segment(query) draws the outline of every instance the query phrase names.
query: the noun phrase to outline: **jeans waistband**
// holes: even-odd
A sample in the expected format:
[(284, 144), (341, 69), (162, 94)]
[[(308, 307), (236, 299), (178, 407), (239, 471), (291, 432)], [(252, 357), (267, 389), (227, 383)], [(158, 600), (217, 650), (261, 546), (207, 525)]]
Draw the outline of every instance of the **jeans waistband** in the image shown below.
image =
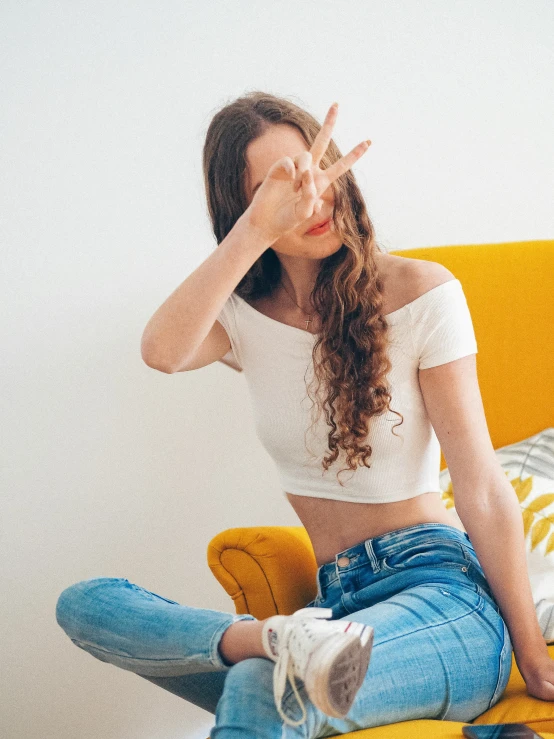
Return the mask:
[[(471, 550), (475, 555), (469, 536), (455, 527), (446, 524), (436, 523), (424, 523), (398, 529), (373, 538), (369, 538), (336, 554), (334, 561), (323, 564), (318, 570), (320, 581), (324, 584), (336, 579), (339, 566), (341, 571), (348, 571), (348, 569), (374, 563), (381, 558), (403, 550), (422, 538), (428, 539), (435, 533), (438, 540), (455, 540)], [(346, 559), (352, 560), (347, 564)]]

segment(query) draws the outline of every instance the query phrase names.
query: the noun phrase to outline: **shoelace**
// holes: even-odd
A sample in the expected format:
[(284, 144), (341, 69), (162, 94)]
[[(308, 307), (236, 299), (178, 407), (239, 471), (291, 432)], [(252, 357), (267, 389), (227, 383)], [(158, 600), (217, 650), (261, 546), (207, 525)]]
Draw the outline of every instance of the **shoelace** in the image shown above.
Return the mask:
[[(295, 678), (292, 656), (289, 649), (290, 636), (295, 625), (292, 620), (284, 624), (279, 646), (279, 653), (274, 670), (274, 676), (273, 687), (275, 703), (282, 719), (290, 726), (299, 726), (307, 720), (307, 712), (298, 691)], [(282, 709), (282, 700), (285, 690), (287, 677), (288, 677), (299, 705), (302, 711), (302, 717), (296, 721), (287, 716)], [(307, 609), (303, 609), (291, 615), (290, 618), (303, 618), (307, 616), (327, 619), (332, 617), (332, 609), (311, 607)]]

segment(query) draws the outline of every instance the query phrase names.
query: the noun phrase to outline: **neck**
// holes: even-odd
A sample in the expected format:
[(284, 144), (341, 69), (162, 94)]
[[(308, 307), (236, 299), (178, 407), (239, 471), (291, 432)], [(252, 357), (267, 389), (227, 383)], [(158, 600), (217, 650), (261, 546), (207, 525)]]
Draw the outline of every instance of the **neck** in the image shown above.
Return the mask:
[(309, 268), (305, 269), (297, 269), (293, 271), (282, 265), (282, 270), (279, 288), (282, 293), (281, 298), (293, 308), (293, 301), (298, 309), (307, 314), (313, 313), (314, 309), (311, 300), (311, 295), (317, 276), (317, 269), (314, 260), (304, 260), (309, 263)]

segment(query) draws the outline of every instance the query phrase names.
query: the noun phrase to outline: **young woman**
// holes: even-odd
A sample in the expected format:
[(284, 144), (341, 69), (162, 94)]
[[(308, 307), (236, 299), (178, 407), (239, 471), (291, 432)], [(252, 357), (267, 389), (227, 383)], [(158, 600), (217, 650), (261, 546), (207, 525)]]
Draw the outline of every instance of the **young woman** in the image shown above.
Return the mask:
[[(451, 362), (474, 363), (477, 346), (461, 283), (441, 264), (389, 255), (377, 249), (373, 227), (351, 169), (371, 145), (364, 141), (343, 157), (331, 137), (338, 112), (334, 104), (321, 127), (311, 115), (288, 100), (254, 91), (223, 107), (210, 122), (203, 154), (206, 195), (218, 247), (174, 292), (152, 317), (143, 334), (142, 355), (147, 365), (167, 373), (197, 369), (223, 358), (231, 349), (252, 394), (258, 437), (275, 461), (283, 490), (310, 536), (318, 566), (316, 599), (294, 614), (264, 620), (178, 604), (121, 578), (96, 578), (72, 584), (58, 598), (56, 620), (75, 644), (99, 659), (135, 673), (216, 715), (212, 737), (324, 737), (415, 718), (471, 721), (499, 700), (510, 675), (512, 646), (502, 614), (467, 533), (441, 502), (439, 482), (440, 446), (429, 416), (439, 429), (441, 417), (425, 405), (424, 373)], [(315, 421), (304, 401), (311, 391), (306, 375), (318, 380)], [(476, 422), (476, 440), (489, 453), (493, 448)]]

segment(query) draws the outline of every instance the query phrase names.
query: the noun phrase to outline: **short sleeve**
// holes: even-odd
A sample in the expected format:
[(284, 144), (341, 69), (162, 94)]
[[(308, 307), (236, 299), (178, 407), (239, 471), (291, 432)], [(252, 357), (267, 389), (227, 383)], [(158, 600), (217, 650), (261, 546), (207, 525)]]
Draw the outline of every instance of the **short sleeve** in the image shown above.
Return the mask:
[(477, 345), (471, 316), (465, 295), (460, 281), (456, 279), (447, 281), (425, 293), (409, 305), (413, 346), (419, 369), (425, 369), (447, 363), (468, 355), (477, 353)]
[(236, 311), (237, 303), (236, 297), (233, 291), (227, 300), (217, 318), (224, 328), (229, 337), (231, 345), (231, 349), (234, 359), (242, 371), (243, 365), (238, 332), (237, 327)]

